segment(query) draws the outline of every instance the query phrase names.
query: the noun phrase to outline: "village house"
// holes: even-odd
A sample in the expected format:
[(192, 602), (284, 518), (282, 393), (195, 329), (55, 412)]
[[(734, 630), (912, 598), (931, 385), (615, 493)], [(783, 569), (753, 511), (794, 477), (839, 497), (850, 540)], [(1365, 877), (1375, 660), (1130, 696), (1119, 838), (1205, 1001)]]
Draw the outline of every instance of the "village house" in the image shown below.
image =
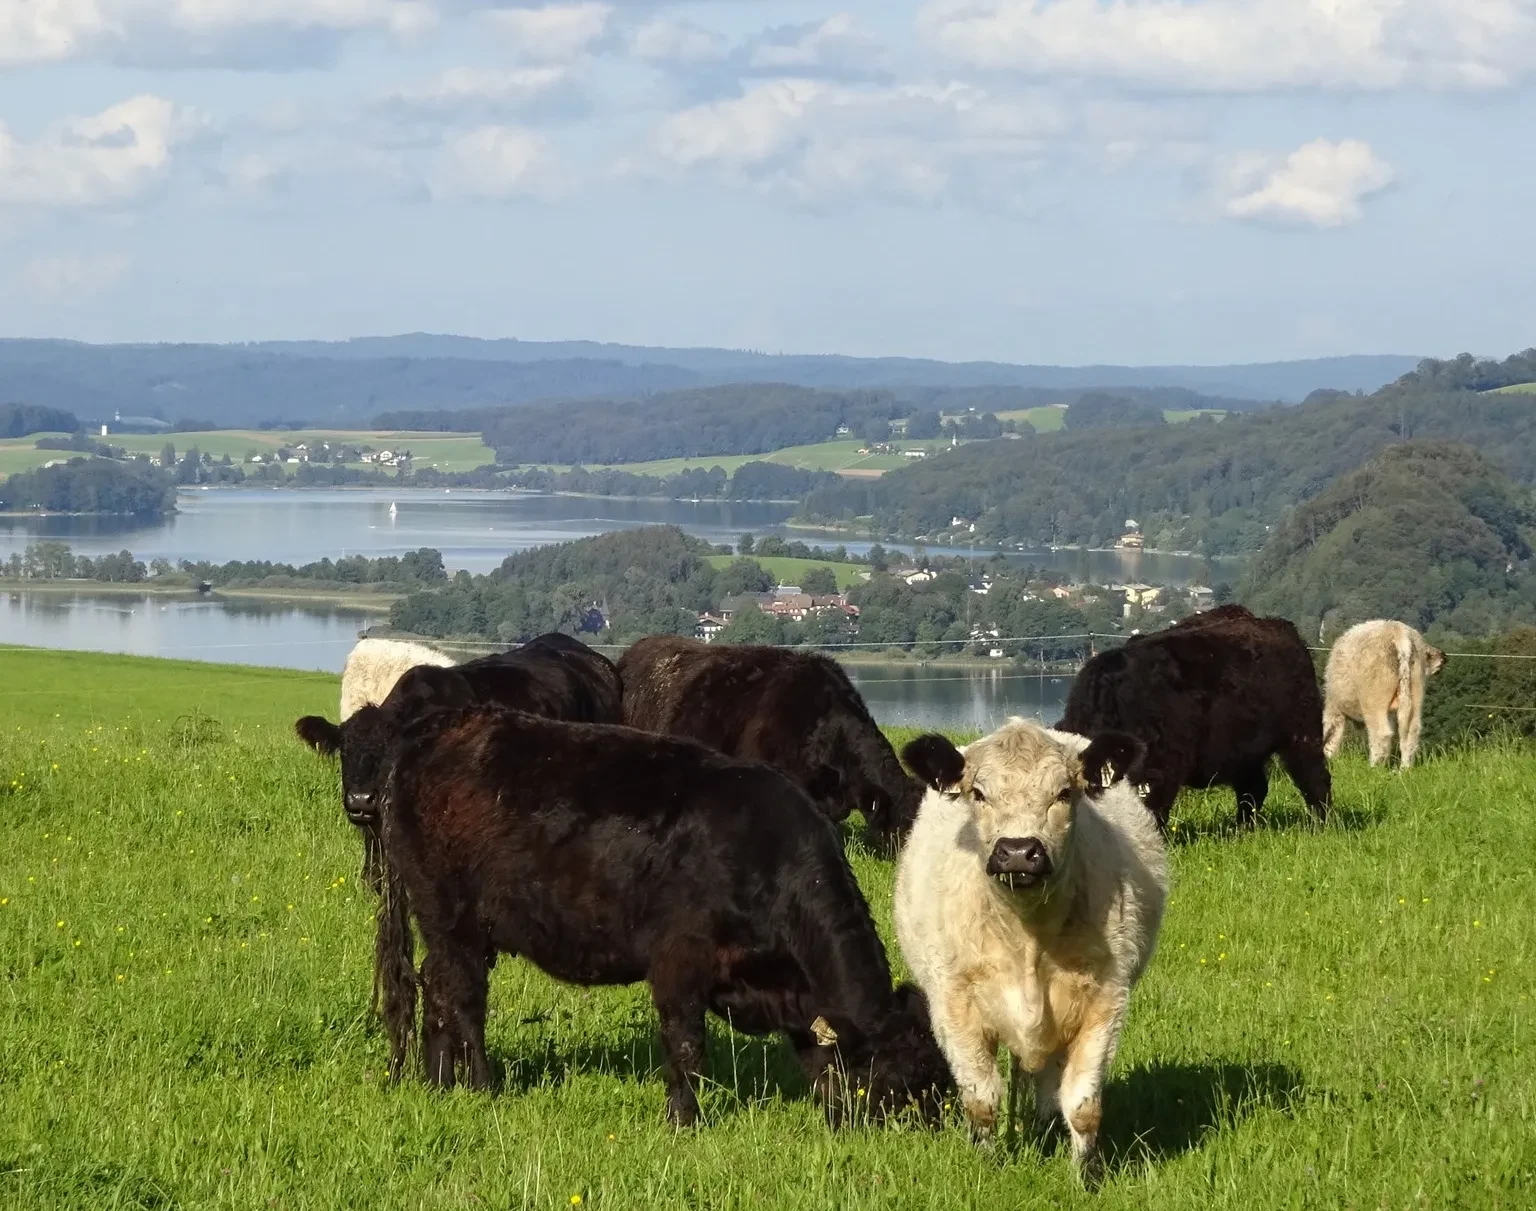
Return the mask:
[(1187, 590), (1191, 606), (1196, 611), (1201, 611), (1211, 608), (1214, 604), (1214, 592), (1211, 588), (1201, 585), (1188, 585)]
[(729, 625), (727, 619), (717, 614), (706, 612), (699, 614), (694, 631), (694, 637), (709, 644)]

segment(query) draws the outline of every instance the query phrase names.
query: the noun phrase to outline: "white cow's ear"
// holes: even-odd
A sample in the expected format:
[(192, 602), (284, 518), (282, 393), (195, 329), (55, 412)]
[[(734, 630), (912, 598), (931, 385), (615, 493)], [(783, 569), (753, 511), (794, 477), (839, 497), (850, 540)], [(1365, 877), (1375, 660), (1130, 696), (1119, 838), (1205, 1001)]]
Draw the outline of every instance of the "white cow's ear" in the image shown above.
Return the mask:
[(934, 789), (945, 793), (958, 786), (964, 773), (965, 760), (949, 739), (935, 732), (917, 737), (902, 749), (902, 759), (917, 777)]

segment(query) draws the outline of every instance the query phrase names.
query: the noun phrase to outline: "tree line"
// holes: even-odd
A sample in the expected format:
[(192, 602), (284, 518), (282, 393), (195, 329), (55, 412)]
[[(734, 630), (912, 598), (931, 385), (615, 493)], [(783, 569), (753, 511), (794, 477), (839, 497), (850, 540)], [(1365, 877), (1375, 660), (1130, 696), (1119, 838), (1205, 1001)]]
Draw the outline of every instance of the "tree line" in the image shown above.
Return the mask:
[(62, 464), (14, 474), (0, 482), (0, 511), (131, 515), (155, 519), (175, 510), (175, 480), (169, 473), (144, 462), (122, 462), (94, 457), (71, 459)]

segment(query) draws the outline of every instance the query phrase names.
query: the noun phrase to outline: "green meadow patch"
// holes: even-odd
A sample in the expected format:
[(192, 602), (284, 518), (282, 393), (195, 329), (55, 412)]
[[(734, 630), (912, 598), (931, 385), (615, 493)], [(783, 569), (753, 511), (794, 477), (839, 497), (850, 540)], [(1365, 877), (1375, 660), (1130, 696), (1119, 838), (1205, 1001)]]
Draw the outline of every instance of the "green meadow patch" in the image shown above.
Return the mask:
[[(372, 897), (356, 883), (361, 848), (339, 809), (336, 770), (291, 736), (296, 715), (336, 709), (335, 677), (0, 647), (0, 1206), (206, 1208), (971, 1208), (1530, 1207), (1536, 1197), (1536, 1072), (1532, 1028), (1536, 751), (1499, 745), (1452, 753), (1404, 773), (1370, 769), (1348, 754), (1335, 764), (1337, 813), (1317, 829), (1287, 780), (1278, 778), (1262, 828), (1238, 834), (1229, 793), (1186, 795), (1172, 839), (1175, 884), (1159, 950), (1136, 993), (1106, 1096), (1109, 1180), (1095, 1197), (1077, 1190), (1065, 1148), (1026, 1143), (981, 1154), (956, 1121), (938, 1133), (905, 1126), (829, 1133), (782, 1043), (736, 1036), (714, 1021), (704, 1127), (680, 1134), (665, 1126), (654, 1017), (645, 989), (571, 989), (507, 958), (493, 975), (490, 1051), (502, 1084), (494, 1097), (386, 1082), (386, 1043), (369, 1014)], [(889, 942), (892, 865), (867, 853), (851, 828), (850, 855)]]

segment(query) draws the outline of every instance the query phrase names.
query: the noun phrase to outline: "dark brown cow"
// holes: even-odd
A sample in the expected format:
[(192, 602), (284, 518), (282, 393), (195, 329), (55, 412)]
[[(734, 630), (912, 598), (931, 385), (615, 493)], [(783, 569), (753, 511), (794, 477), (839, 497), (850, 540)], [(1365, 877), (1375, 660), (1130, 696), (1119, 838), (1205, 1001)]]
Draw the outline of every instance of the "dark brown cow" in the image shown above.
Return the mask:
[(637, 641), (617, 663), (623, 686), (624, 721), (634, 728), (692, 739), (734, 757), (764, 762), (784, 772), (804, 788), (833, 820), (844, 820), (853, 809), (862, 811), (875, 842), (890, 849), (909, 831), (926, 787), (907, 773), (843, 670), (832, 660), (816, 654), (766, 646), (711, 645), (679, 636), (657, 636)]
[(588, 986), (648, 982), (660, 1019), (666, 1061), (669, 1116), (684, 1125), (697, 1115), (694, 1083), (704, 1059), (706, 1009), (750, 1033), (785, 1032), (835, 1119), (842, 1099), (831, 1096), (834, 1062), (876, 1108), (892, 1109), (915, 1099), (932, 1110), (949, 1076), (927, 1022), (926, 1002), (914, 987), (896, 989), (868, 908), (848, 865), (836, 828), (790, 780), (765, 766), (734, 761), (699, 745), (619, 727), (562, 723), (493, 708), (434, 711), (407, 725), (379, 806), (386, 891), (381, 914), (376, 978), (398, 1074), (414, 1027), (416, 986), (409, 918), (414, 916), (427, 950), (422, 968), (424, 1061), (429, 1081), (451, 1085), (461, 1063), (469, 1085), (484, 1086), (491, 1076), (484, 1041), (489, 971), (497, 953), (523, 956), (557, 979)]
[(1165, 828), (1179, 788), (1222, 784), (1235, 789), (1240, 823), (1250, 824), (1267, 796), (1269, 760), (1277, 754), (1318, 820), (1324, 819), (1331, 802), (1331, 782), (1322, 746), (1321, 697), (1312, 658), (1293, 624), (1282, 618), (1259, 618), (1241, 606), (1229, 605), (1189, 618), (1161, 631), (1137, 637), (1088, 661), (1073, 683), (1059, 729), (1089, 736), (1112, 730), (1128, 733), (1145, 743), (1146, 754), (1130, 777), (1147, 788), (1147, 807)]

